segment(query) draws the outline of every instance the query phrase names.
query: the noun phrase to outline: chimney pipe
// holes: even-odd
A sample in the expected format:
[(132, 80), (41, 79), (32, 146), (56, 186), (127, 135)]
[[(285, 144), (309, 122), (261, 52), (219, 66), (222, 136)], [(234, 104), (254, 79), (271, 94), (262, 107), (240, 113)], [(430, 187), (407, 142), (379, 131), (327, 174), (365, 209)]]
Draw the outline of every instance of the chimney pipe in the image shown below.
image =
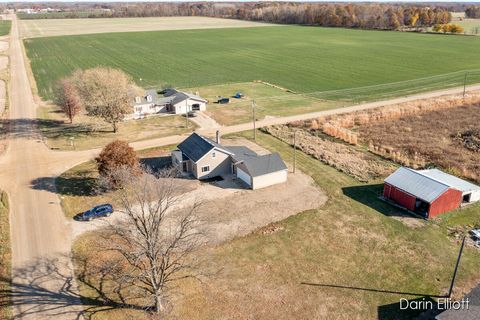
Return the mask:
[(219, 144), (220, 144), (220, 132), (218, 129), (216, 132), (216, 143)]

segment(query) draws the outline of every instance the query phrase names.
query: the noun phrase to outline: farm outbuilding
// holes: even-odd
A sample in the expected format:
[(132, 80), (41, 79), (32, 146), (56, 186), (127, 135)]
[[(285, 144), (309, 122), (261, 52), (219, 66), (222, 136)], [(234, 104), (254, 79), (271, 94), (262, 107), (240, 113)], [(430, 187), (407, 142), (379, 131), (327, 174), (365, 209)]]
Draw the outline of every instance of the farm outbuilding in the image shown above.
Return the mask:
[(458, 208), (463, 204), (475, 202), (480, 200), (480, 187), (461, 179), (443, 172), (437, 169), (425, 170), (415, 170), (407, 168), (400, 168), (385, 179), (384, 190), (383, 194), (384, 198), (390, 200), (407, 209), (426, 218), (432, 218), (438, 215)]

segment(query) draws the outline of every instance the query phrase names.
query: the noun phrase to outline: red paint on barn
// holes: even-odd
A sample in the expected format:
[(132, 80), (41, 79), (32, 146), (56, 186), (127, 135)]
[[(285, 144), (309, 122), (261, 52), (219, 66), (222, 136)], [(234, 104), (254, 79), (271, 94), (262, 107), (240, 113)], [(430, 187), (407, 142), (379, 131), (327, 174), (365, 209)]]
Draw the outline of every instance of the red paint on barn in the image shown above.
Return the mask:
[(402, 190), (395, 187), (385, 182), (384, 187), (384, 197), (388, 199), (390, 199), (409, 210), (414, 211), (415, 209), (415, 205), (416, 197), (413, 196), (407, 193)]
[[(455, 189), (449, 188), (441, 195), (433, 201), (429, 203), (428, 214), (427, 218), (432, 218), (440, 214), (456, 209), (460, 206), (462, 199), (462, 192)], [(417, 198), (415, 196), (408, 193), (385, 182), (384, 187), (383, 197), (392, 200), (401, 206), (411, 211), (415, 211), (415, 206)]]
[(428, 218), (432, 218), (440, 214), (456, 209), (460, 206), (462, 199), (462, 192), (455, 189), (450, 188), (439, 197), (433, 201), (430, 205)]

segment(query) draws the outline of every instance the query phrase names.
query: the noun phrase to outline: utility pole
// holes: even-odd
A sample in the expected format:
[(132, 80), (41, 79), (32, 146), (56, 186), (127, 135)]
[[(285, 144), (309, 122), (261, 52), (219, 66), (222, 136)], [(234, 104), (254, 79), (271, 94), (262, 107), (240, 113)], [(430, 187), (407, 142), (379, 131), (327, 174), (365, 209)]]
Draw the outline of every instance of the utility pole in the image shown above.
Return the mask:
[(296, 171), (296, 135), (297, 131), (295, 130), (293, 134), (293, 173), (297, 172)]
[(465, 75), (464, 80), (464, 84), (463, 97), (465, 97), (466, 93), (466, 87), (468, 72), (466, 72)]
[(453, 289), (459, 265), (463, 250), (465, 244), (466, 236), (464, 236), (462, 242), (462, 243), (457, 260), (453, 275), (449, 290), (448, 294), (448, 298), (450, 298), (452, 294)]
[(256, 103), (255, 105), (255, 100), (252, 100), (252, 106), (253, 120), (252, 118), (253, 124), (253, 138), (255, 142), (256, 140), (256, 122), (255, 111)]

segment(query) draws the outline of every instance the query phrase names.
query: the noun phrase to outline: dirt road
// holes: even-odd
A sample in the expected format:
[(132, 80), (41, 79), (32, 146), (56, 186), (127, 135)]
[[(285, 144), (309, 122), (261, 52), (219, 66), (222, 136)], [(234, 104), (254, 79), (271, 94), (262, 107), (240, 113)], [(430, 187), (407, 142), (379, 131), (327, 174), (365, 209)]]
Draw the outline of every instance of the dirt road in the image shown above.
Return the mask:
[(17, 20), (13, 18), (10, 52), (11, 71), (10, 110), (10, 128), (9, 143), (6, 153), (0, 159), (0, 187), (8, 193), (11, 205), (10, 218), (11, 223), (13, 276), (12, 299), (15, 319), (75, 319), (79, 313), (81, 306), (75, 283), (69, 258), (70, 252), (70, 233), (69, 226), (61, 210), (58, 197), (44, 188), (32, 188), (32, 183), (41, 178), (50, 177), (61, 172), (76, 162), (74, 155), (62, 153), (56, 154), (49, 150), (38, 139), (38, 135), (34, 127), (36, 114), (34, 101), (27, 76), (21, 42), (18, 37)]

